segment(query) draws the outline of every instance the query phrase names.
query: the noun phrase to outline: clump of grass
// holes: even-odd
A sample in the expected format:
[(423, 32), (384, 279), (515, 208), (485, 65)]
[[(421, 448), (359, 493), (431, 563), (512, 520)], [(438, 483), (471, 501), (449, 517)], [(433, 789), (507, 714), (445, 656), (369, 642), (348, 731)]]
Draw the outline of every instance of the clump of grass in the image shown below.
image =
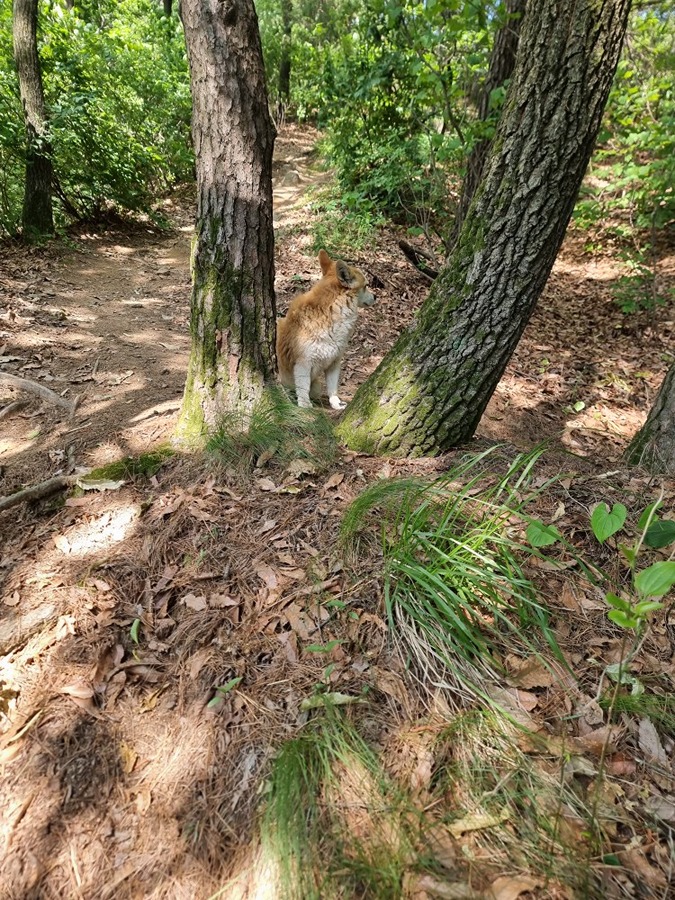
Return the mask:
[(400, 896), (403, 876), (413, 857), (413, 842), (401, 794), (384, 774), (376, 755), (344, 716), (329, 708), (324, 715), (310, 723), (301, 736), (286, 743), (281, 749), (272, 769), (262, 829), (263, 841), (267, 851), (276, 861), (281, 896), (306, 900), (359, 896), (385, 899)]
[(491, 859), (497, 869), (507, 867), (515, 872), (526, 872), (547, 883), (551, 892), (545, 896), (559, 896), (558, 888), (564, 886), (563, 896), (571, 889), (574, 895), (600, 899), (604, 894), (589, 867), (584, 845), (603, 830), (593, 819), (590, 803), (571, 773), (564, 771), (570, 756), (562, 753), (554, 764), (546, 750), (542, 756), (520, 749), (524, 735), (494, 709), (473, 709), (456, 715), (440, 737), (436, 748), (437, 766), (433, 776), (434, 794), (452, 801), (445, 811), (444, 820), (448, 826), (456, 828), (473, 817), (481, 817), (485, 826), (473, 832), (472, 848), (478, 859)]
[(648, 692), (632, 694), (619, 693), (615, 696), (613, 691), (601, 697), (599, 703), (603, 710), (611, 710), (615, 716), (621, 713), (648, 718), (658, 725), (661, 731), (675, 738), (675, 698), (672, 694), (660, 695)]
[(207, 449), (228, 467), (241, 472), (251, 471), (261, 459), (284, 464), (297, 459), (309, 460), (318, 468), (324, 468), (334, 461), (337, 453), (337, 444), (330, 419), (319, 409), (300, 409), (280, 387), (271, 387), (266, 390), (246, 421), (235, 414), (225, 417), (207, 445)]
[(517, 539), (528, 500), (534, 495), (528, 488), (539, 451), (517, 457), (503, 476), (492, 475), (487, 467), (495, 448), (468, 457), (432, 483), (415, 480), (378, 482), (363, 493), (346, 512), (342, 528), (344, 541), (353, 543), (375, 509), (381, 524), (385, 571), (385, 598), (391, 632), (427, 687), (441, 686), (468, 700), (478, 697), (489, 699), (485, 686), (498, 681), (503, 674), (500, 659), (504, 651), (525, 655), (538, 654), (543, 647), (563, 660), (548, 621), (547, 610), (539, 603), (534, 588), (523, 571), (521, 560), (526, 552)]

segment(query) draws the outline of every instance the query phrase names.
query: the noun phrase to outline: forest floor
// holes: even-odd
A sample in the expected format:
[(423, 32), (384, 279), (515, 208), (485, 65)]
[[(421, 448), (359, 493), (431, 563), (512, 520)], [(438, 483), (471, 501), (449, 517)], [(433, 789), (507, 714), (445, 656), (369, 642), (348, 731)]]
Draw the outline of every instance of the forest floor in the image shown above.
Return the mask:
[[(517, 738), (519, 760), (563, 785), (589, 810), (600, 839), (590, 840), (587, 821), (559, 794), (555, 838), (527, 853), (517, 818), (542, 797), (502, 796), (509, 771), (471, 801), (441, 778), (462, 755), (446, 738), (457, 713), (456, 698), (419, 680), (395, 648), (384, 606), (381, 549), (371, 540), (357, 559), (343, 549), (338, 532), (346, 506), (378, 478), (445, 473), (465, 452), (419, 461), (376, 459), (340, 450), (326, 465), (281, 463), (270, 452), (249, 475), (220, 466), (212, 457), (172, 455), (145, 476), (128, 471), (124, 484), (0, 512), (0, 896), (16, 898), (257, 898), (281, 896), (274, 874), (260, 858), (259, 815), (272, 762), (282, 744), (306, 730), (317, 696), (351, 698), (346, 712), (419, 818), (417, 843), (404, 853), (396, 837), (397, 890), (372, 888), (363, 872), (339, 896), (539, 898), (672, 896), (675, 716), (675, 631), (667, 609), (659, 611), (630, 667), (662, 714), (621, 712), (611, 723), (603, 707), (603, 671), (626, 651), (622, 632), (608, 621), (603, 597), (567, 555), (550, 562), (532, 559), (528, 572), (551, 613), (553, 630), (574, 678), (547, 669), (537, 658), (506, 657), (500, 703), (538, 742)], [(160, 230), (145, 222), (78, 231), (39, 250), (5, 244), (0, 255), (0, 371), (30, 379), (80, 403), (74, 415), (0, 383), (0, 410), (19, 398), (27, 404), (0, 422), (0, 494), (7, 496), (21, 487), (166, 447), (175, 425), (188, 361), (189, 259), (194, 209), (183, 189), (160, 207), (170, 225)], [(662, 495), (665, 515), (674, 508), (675, 486), (626, 467), (620, 456), (646, 416), (675, 345), (673, 305), (629, 317), (620, 312), (612, 295), (626, 270), (621, 243), (572, 228), (544, 293), (480, 425), (473, 451), (500, 443), (493, 464), (502, 471), (521, 452), (546, 442), (532, 485), (542, 487), (527, 513), (555, 524), (581, 555), (620, 573), (617, 548), (594, 545), (587, 518), (597, 501), (625, 503), (633, 525), (644, 505)], [(344, 365), (341, 396), (346, 401), (377, 365), (428, 293), (428, 282), (408, 265), (396, 246), (404, 231), (386, 227), (346, 258), (365, 272), (379, 301), (363, 313)], [(278, 139), (275, 162), (276, 289), (279, 308), (318, 277), (311, 189), (331, 178), (316, 166), (313, 132), (287, 127)], [(358, 803), (343, 803), (344, 827), (367, 846), (372, 823), (361, 783)], [(675, 288), (675, 242), (659, 234), (655, 254), (659, 291)], [(585, 882), (560, 863), (563, 845), (588, 869)], [(488, 738), (466, 740), (476, 761)], [(496, 796), (504, 814), (485, 815)]]

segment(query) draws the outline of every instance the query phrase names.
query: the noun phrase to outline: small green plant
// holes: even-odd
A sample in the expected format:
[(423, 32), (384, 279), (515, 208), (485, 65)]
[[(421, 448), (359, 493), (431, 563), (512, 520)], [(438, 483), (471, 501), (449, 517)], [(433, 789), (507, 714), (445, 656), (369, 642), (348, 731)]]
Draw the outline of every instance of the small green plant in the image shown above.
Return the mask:
[(226, 684), (216, 687), (214, 697), (207, 703), (207, 708), (214, 709), (220, 706), (224, 699), (242, 680), (243, 676), (231, 678)]
[(544, 647), (561, 659), (545, 608), (538, 602), (534, 588), (522, 570), (523, 548), (512, 535), (511, 520), (520, 515), (535, 492), (528, 493), (531, 471), (541, 451), (517, 457), (504, 475), (496, 476), (487, 469), (492, 450), (466, 458), (442, 477), (430, 483), (415, 479), (375, 483), (356, 499), (346, 513), (342, 527), (344, 541), (353, 544), (369, 513), (376, 509), (383, 529), (381, 534), (385, 571), (384, 591), (391, 631), (406, 658), (416, 661), (416, 669), (428, 687), (444, 685), (463, 698), (486, 697), (485, 685), (498, 680), (503, 673), (500, 660), (504, 651), (537, 656)]
[(269, 387), (253, 410), (247, 423), (237, 415), (226, 416), (207, 444), (207, 449), (225, 465), (239, 472), (249, 472), (257, 465), (275, 462), (286, 464), (295, 460), (305, 460), (311, 463), (317, 471), (327, 466), (335, 459), (337, 448), (331, 421), (321, 409), (300, 409), (281, 387)]

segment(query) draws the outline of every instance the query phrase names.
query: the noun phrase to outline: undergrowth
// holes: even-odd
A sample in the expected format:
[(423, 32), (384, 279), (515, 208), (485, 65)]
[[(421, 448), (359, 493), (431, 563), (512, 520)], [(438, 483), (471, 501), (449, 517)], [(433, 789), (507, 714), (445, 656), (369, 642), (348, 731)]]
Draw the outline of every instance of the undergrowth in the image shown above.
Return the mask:
[(489, 466), (492, 449), (465, 459), (432, 483), (414, 479), (380, 481), (367, 489), (353, 503), (343, 519), (342, 536), (347, 545), (355, 546), (361, 534), (371, 528), (376, 515), (380, 523), (384, 562), (384, 592), (391, 633), (400, 646), (402, 654), (428, 688), (441, 686), (466, 699), (489, 696), (489, 687), (503, 675), (502, 652), (539, 655), (543, 649), (563, 661), (545, 608), (538, 600), (533, 586), (523, 572), (523, 559), (535, 552), (520, 542), (527, 503), (539, 492), (530, 488), (532, 471), (541, 451), (518, 455), (504, 475), (490, 475)]
[(294, 460), (310, 460), (317, 469), (324, 469), (333, 462), (337, 453), (337, 444), (330, 419), (321, 409), (301, 409), (293, 402), (281, 387), (269, 387), (254, 408), (247, 423), (241, 416), (234, 414), (225, 417), (207, 445), (207, 450), (228, 468), (240, 473), (251, 472), (255, 467), (270, 463), (288, 464)]

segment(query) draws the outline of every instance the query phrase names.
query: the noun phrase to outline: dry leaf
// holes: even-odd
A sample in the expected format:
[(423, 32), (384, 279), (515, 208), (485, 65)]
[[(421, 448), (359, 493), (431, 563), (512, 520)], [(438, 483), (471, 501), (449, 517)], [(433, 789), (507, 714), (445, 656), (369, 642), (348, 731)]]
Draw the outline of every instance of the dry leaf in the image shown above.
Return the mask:
[(194, 611), (204, 611), (208, 606), (206, 598), (202, 595), (197, 596), (191, 593), (183, 597), (181, 601), (186, 607)]
[(138, 753), (129, 745), (123, 741), (120, 745), (120, 755), (122, 763), (123, 772), (128, 775), (132, 772), (138, 759)]
[(477, 813), (468, 815), (448, 825), (448, 829), (453, 836), (457, 838), (466, 832), (478, 831), (496, 827), (509, 820), (510, 814), (509, 808), (505, 806), (497, 816), (484, 813)]
[(648, 798), (646, 802), (646, 807), (653, 816), (661, 821), (666, 823), (671, 826), (675, 825), (675, 798), (658, 795), (653, 795)]
[(265, 534), (267, 532), (272, 530), (277, 524), (276, 520), (266, 519), (263, 524), (260, 528), (257, 533), (259, 535)]
[(286, 469), (288, 473), (295, 476), (299, 476), (305, 474), (311, 475), (317, 473), (317, 467), (315, 463), (309, 460), (301, 459), (297, 459), (290, 462)]
[(71, 550), (71, 546), (66, 536), (64, 535), (52, 535), (52, 540), (55, 545), (60, 551), (66, 555), (70, 554)]
[(430, 900), (479, 900), (481, 895), (464, 882), (452, 882), (442, 881), (436, 877), (426, 874), (406, 873), (403, 880), (403, 897), (408, 898)]
[(267, 564), (259, 564), (255, 571), (257, 575), (266, 585), (270, 590), (278, 586), (278, 580), (277, 573)]
[(3, 598), (3, 602), (6, 606), (13, 607), (17, 606), (20, 601), (20, 595), (18, 591), (14, 591), (12, 595), (7, 597)]
[(668, 757), (663, 747), (657, 731), (650, 719), (643, 717), (639, 723), (639, 729), (638, 742), (640, 747), (648, 761), (659, 764), (665, 768), (669, 768)]
[(496, 879), (492, 884), (490, 889), (496, 900), (517, 900), (523, 893), (533, 891), (541, 885), (541, 881), (529, 876), (522, 875), (520, 876), (503, 876)]
[(344, 473), (340, 472), (336, 472), (325, 482), (324, 486), (324, 490), (336, 487), (342, 483), (345, 477)]
[(93, 687), (82, 679), (76, 679), (61, 688), (59, 692), (68, 696), (81, 708), (87, 710), (92, 710), (94, 707), (93, 701), (94, 693)]
[(445, 869), (451, 871), (456, 867), (458, 855), (457, 845), (454, 839), (443, 824), (438, 823), (425, 833), (425, 837), (428, 843), (428, 846), (434, 857)]
[(276, 490), (276, 486), (274, 482), (269, 478), (263, 478), (257, 480), (257, 484), (260, 490), (267, 492), (272, 492)]
[(218, 594), (216, 593), (209, 596), (208, 601), (210, 608), (226, 608), (240, 606), (241, 600), (237, 600), (225, 594)]

